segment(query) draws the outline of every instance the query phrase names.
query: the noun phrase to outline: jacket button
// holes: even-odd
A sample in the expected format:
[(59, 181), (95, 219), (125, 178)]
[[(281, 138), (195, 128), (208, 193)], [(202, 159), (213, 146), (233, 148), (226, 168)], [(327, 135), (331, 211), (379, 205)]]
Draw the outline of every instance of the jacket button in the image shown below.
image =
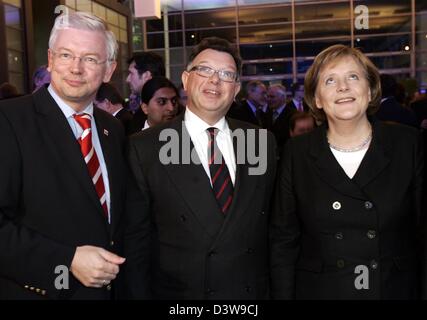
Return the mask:
[(245, 289), (247, 293), (253, 292), (252, 291), (252, 290), (251, 286), (246, 286)]
[(370, 264), (370, 267), (374, 270), (376, 270), (378, 267), (378, 262), (376, 260), (372, 260)]
[(367, 201), (364, 203), (365, 209), (369, 210), (373, 208), (373, 206), (372, 202), (368, 201)]
[(376, 231), (372, 230), (369, 230), (367, 233), (367, 237), (370, 239), (374, 239), (376, 236)]
[(334, 203), (333, 201), (332, 208), (335, 210), (340, 210), (341, 208), (341, 203), (337, 201), (335, 201)]
[(114, 246), (114, 244), (115, 244), (113, 240), (111, 241), (110, 242), (110, 246)]
[(261, 211), (261, 215), (265, 215), (265, 211)]
[(107, 290), (110, 291), (112, 287), (111, 284), (108, 284), (106, 287)]
[(182, 222), (185, 222), (187, 219), (185, 215), (181, 215), (180, 218)]
[(217, 252), (213, 250), (214, 251), (210, 251), (208, 254), (209, 257), (211, 257), (215, 255), (216, 253), (217, 255)]
[(248, 248), (246, 252), (249, 254), (252, 254), (254, 251), (254, 249), (250, 248)]
[(340, 240), (344, 239), (343, 238), (343, 234), (340, 232), (339, 232), (335, 234), (335, 239)]
[(345, 264), (344, 260), (340, 259), (338, 260), (337, 261), (337, 267), (341, 269), (344, 268)]

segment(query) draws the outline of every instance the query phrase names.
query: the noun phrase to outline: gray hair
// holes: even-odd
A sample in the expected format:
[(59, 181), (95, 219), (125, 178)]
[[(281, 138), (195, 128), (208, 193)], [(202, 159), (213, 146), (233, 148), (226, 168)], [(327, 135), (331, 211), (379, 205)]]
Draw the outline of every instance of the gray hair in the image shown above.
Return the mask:
[(107, 24), (101, 19), (91, 14), (91, 13), (79, 11), (77, 12), (62, 14), (55, 19), (55, 22), (50, 34), (49, 43), (49, 48), (52, 49), (57, 39), (59, 31), (70, 28), (83, 30), (100, 32), (104, 34), (106, 42), (107, 58), (109, 62), (115, 61), (117, 56), (118, 50), (118, 46), (116, 38), (113, 32), (109, 30)]

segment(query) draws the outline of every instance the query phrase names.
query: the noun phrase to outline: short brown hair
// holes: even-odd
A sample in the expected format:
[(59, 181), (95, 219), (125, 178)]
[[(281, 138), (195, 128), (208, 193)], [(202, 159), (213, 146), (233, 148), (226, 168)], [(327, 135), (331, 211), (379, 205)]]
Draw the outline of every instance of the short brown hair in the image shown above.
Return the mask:
[(316, 107), (315, 96), (319, 80), (319, 75), (325, 66), (344, 57), (352, 57), (363, 69), (371, 91), (371, 99), (367, 110), (367, 114), (372, 114), (376, 112), (379, 107), (381, 96), (380, 74), (374, 64), (358, 49), (339, 44), (328, 47), (317, 55), (312, 65), (309, 69), (305, 77), (304, 85), (305, 95), (305, 100), (316, 119), (323, 122), (327, 119), (323, 110)]
[(192, 49), (187, 67), (187, 69), (190, 67), (193, 61), (197, 56), (199, 54), (206, 49), (210, 49), (218, 51), (227, 53), (231, 55), (236, 65), (237, 73), (237, 82), (239, 79), (241, 74), (242, 66), (242, 61), (238, 51), (237, 47), (226, 40), (221, 38), (215, 37), (208, 37), (203, 39), (202, 39), (200, 43)]

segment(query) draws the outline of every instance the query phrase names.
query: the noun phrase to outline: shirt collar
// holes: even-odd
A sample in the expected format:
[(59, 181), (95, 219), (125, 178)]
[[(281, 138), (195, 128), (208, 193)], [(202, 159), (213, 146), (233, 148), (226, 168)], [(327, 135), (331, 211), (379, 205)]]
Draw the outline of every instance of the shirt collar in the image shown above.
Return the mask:
[[(48, 91), (59, 107), (63, 113), (66, 118), (69, 118), (76, 114), (76, 111), (64, 102), (56, 93), (53, 88), (51, 84), (48, 87)], [(93, 103), (91, 103), (81, 112), (79, 112), (79, 114), (83, 113), (87, 113), (93, 117)]]
[[(257, 108), (252, 102), (253, 101), (247, 100), (246, 100), (249, 106), (253, 112), (255, 114), (256, 114)], [(267, 107), (267, 105), (263, 105), (265, 106), (261, 107), (261, 109), (263, 112), (267, 112), (268, 105)]]
[(285, 104), (277, 108), (274, 112), (276, 112), (279, 116), (285, 108), (286, 105)]
[(210, 125), (203, 120), (188, 108), (186, 108), (184, 116), (184, 120), (186, 124), (186, 127), (190, 134), (190, 135), (198, 135), (202, 133), (205, 134), (207, 129), (211, 127), (214, 127), (218, 129), (220, 133), (228, 133), (229, 129), (228, 124), (223, 116), (218, 122), (213, 125)]

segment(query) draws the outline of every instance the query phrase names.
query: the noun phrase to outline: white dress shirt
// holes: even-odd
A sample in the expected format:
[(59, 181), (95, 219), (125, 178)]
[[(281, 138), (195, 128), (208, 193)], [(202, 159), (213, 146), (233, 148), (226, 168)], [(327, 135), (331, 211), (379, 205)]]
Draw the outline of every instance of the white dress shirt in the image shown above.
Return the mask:
[(352, 179), (356, 173), (368, 149), (369, 145), (364, 148), (364, 149), (354, 152), (343, 152), (336, 150), (331, 147), (330, 148), (334, 156), (349, 178)]
[[(108, 173), (99, 138), (96, 125), (95, 119), (93, 115), (93, 103), (90, 103), (83, 111), (78, 114), (86, 113), (91, 115), (91, 122), (92, 142), (100, 164), (102, 175), (103, 180), (105, 188), (106, 202), (108, 210), (108, 219), (109, 223), (111, 222), (110, 209), (110, 193), (109, 184)], [(69, 106), (56, 94), (51, 85), (49, 85), (48, 90), (52, 97), (55, 101), (63, 113), (67, 120), (71, 128), (73, 133), (77, 140), (82, 134), (83, 130), (73, 117), (74, 114), (76, 114), (75, 110)]]
[(236, 163), (233, 144), (231, 135), (231, 131), (228, 126), (227, 122), (223, 116), (216, 124), (212, 125), (208, 124), (195, 114), (188, 108), (186, 108), (184, 119), (185, 125), (196, 150), (198, 156), (204, 169), (212, 184), (208, 162), (208, 147), (209, 139), (207, 129), (211, 127), (214, 127), (218, 129), (218, 133), (216, 137), (216, 140), (218, 147), (222, 154), (229, 171), (232, 183), (235, 184), (236, 170)]

